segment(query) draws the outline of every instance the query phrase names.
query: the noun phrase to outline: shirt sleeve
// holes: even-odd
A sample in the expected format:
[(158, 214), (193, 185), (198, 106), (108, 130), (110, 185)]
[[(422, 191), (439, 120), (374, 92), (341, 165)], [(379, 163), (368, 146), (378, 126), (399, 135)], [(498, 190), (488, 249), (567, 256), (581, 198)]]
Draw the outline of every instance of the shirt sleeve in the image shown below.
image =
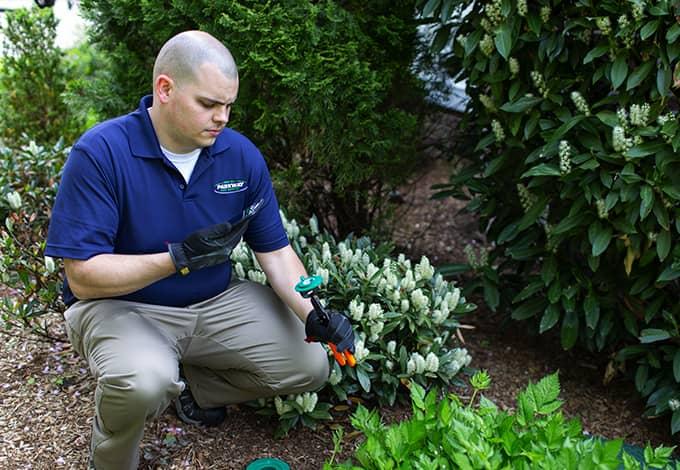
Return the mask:
[(251, 167), (249, 186), (248, 205), (253, 204), (261, 199), (265, 202), (262, 207), (251, 221), (243, 238), (255, 252), (270, 252), (287, 246), (289, 242), (279, 212), (279, 205), (273, 187), (269, 171), (263, 157), (254, 145), (250, 144), (252, 148), (247, 157), (250, 159)]
[(112, 172), (110, 166), (106, 165), (105, 158), (95, 159), (92, 152), (77, 144), (73, 148), (66, 162), (50, 221), (45, 252), (48, 256), (86, 260), (95, 255), (113, 252), (119, 219), (119, 213), (112, 181)]

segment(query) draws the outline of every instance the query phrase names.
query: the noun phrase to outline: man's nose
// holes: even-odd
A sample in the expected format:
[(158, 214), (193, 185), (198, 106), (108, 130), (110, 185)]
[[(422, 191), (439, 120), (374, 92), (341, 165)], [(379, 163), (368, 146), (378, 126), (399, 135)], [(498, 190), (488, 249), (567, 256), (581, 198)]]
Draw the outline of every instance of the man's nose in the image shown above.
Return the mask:
[(228, 106), (219, 106), (213, 116), (213, 119), (215, 122), (222, 123), (226, 124), (227, 123), (229, 119), (230, 109)]

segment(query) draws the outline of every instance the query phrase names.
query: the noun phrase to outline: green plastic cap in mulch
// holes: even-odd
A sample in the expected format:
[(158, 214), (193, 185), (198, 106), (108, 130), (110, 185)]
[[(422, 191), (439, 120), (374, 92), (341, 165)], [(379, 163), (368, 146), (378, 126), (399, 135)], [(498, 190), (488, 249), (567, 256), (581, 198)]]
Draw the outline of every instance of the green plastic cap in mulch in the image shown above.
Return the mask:
[(262, 458), (252, 461), (246, 468), (246, 470), (290, 470), (289, 465), (283, 461), (275, 458)]

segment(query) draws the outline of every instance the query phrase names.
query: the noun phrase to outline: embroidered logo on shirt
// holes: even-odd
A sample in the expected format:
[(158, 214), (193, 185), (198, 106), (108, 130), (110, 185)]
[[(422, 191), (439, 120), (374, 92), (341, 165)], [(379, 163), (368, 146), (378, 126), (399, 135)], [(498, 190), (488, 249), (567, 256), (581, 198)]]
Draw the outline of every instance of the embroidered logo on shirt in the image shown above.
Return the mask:
[(231, 179), (229, 180), (225, 180), (221, 182), (215, 184), (214, 188), (214, 192), (220, 194), (224, 194), (240, 192), (246, 190), (248, 187), (245, 180), (239, 179)]

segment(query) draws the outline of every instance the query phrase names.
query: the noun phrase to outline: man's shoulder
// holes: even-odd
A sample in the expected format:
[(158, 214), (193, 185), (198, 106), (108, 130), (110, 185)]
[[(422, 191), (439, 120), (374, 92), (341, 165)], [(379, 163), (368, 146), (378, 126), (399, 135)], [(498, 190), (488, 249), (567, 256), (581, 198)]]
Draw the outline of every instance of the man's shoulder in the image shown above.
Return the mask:
[(248, 137), (233, 129), (229, 128), (225, 128), (218, 139), (215, 146), (217, 151), (235, 150), (243, 152), (258, 154), (260, 153), (257, 147)]
[(126, 139), (128, 132), (126, 128), (126, 121), (129, 116), (119, 116), (102, 122), (95, 125), (86, 131), (78, 140), (75, 145), (80, 146), (94, 145), (109, 141), (116, 141), (122, 138)]

